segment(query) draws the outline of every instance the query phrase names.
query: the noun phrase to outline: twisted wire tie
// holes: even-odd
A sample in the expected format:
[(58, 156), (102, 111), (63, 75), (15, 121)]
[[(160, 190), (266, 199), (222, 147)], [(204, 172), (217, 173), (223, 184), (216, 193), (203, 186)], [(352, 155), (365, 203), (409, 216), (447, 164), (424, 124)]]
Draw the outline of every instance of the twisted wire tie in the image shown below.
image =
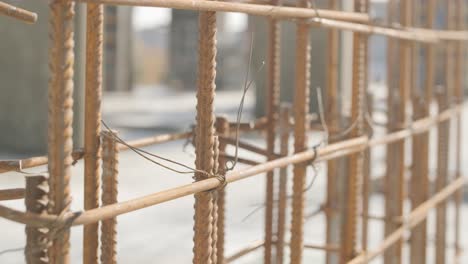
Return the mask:
[[(57, 217), (54, 222), (50, 223), (50, 224), (42, 227), (48, 229), (47, 233), (44, 237), (40, 239), (39, 243), (33, 249), (30, 253), (33, 254), (48, 249), (52, 245), (52, 241), (59, 237), (71, 227), (73, 223), (83, 212), (74, 212), (72, 216), (66, 218), (66, 215), (69, 211), (71, 203), (70, 200)], [(25, 247), (16, 248), (8, 249), (0, 251), (0, 255), (4, 254), (18, 251), (25, 250)]]
[[(106, 129), (107, 129), (114, 140), (126, 146), (131, 150), (140, 156), (153, 163), (156, 165), (179, 174), (186, 174), (199, 173), (204, 175), (208, 178), (214, 177), (222, 184), (216, 188), (206, 191), (210, 192), (220, 188), (224, 188), (227, 184), (226, 176), (218, 173), (210, 173), (206, 171), (198, 169), (193, 168), (182, 163), (166, 158), (152, 153), (139, 148), (134, 147), (127, 143), (121, 138), (113, 132), (111, 128), (102, 120), (101, 121), (102, 123)], [(145, 155), (148, 155), (168, 162), (182, 167), (188, 169), (188, 171), (183, 171), (175, 169), (169, 166), (165, 165), (150, 158)], [(234, 169), (232, 168), (228, 168), (224, 170), (227, 171)]]

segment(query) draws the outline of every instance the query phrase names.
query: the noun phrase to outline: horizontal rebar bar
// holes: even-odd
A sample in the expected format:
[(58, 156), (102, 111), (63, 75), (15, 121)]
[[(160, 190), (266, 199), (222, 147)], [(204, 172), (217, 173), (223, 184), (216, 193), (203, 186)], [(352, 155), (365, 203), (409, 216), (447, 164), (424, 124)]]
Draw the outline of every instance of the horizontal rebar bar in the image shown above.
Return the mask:
[[(190, 131), (178, 133), (168, 134), (162, 134), (134, 140), (126, 142), (131, 146), (137, 148), (145, 147), (153, 145), (165, 143), (178, 140), (185, 139), (192, 137), (193, 133)], [(39, 156), (18, 160), (0, 160), (0, 173), (3, 173), (11, 171), (20, 171), (24, 169), (32, 168), (44, 165), (46, 165), (48, 162), (47, 156)], [(264, 129), (265, 125), (265, 118), (260, 118), (256, 120), (256, 121), (241, 125), (240, 132), (249, 132), (258, 131)], [(73, 159), (75, 162), (83, 158), (84, 154), (83, 149), (75, 149), (72, 154)], [(119, 151), (127, 150), (130, 148), (127, 146), (119, 143)]]
[(340, 251), (340, 247), (337, 245), (329, 244), (331, 245), (319, 245), (309, 244), (305, 243), (304, 246), (305, 249), (311, 249), (327, 251), (333, 251), (335, 252)]
[[(225, 263), (229, 263), (242, 257), (264, 246), (264, 242), (263, 240), (259, 240), (250, 244), (245, 247), (240, 249), (231, 255), (225, 258)], [(305, 243), (304, 246), (305, 249), (311, 249), (329, 251), (335, 251), (335, 252), (340, 250), (338, 245), (318, 245)], [(284, 246), (289, 246), (289, 242), (285, 242)], [(274, 244), (278, 243), (275, 241), (273, 241), (273, 245)]]
[(229, 263), (240, 258), (241, 257), (262, 247), (263, 247), (264, 243), (264, 241), (263, 240), (260, 240), (256, 241), (246, 247), (241, 249), (230, 256), (226, 257), (225, 259), (225, 263)]
[[(310, 161), (321, 162), (359, 152), (367, 148), (389, 143), (403, 139), (426, 131), (438, 123), (449, 119), (458, 115), (462, 108), (462, 105), (457, 105), (435, 116), (420, 119), (412, 123), (411, 128), (403, 129), (379, 138), (369, 140), (367, 136), (363, 136), (346, 140), (317, 149), (311, 149), (285, 157), (272, 160), (256, 166), (252, 166), (241, 170), (229, 172), (226, 176), (226, 181), (229, 183), (241, 180), (277, 168), (281, 168), (291, 164)], [(122, 202), (82, 212), (73, 222), (73, 226), (87, 224), (99, 221), (165, 202), (200, 192), (211, 190), (218, 187), (222, 183), (214, 177), (204, 180), (162, 191), (145, 196)], [(13, 221), (36, 226), (42, 226), (59, 221), (55, 215), (36, 215), (23, 212), (0, 205), (0, 216)], [(68, 213), (64, 219), (74, 216), (74, 213)]]
[(213, 1), (203, 0), (192, 1), (186, 0), (74, 0), (77, 2), (90, 2), (111, 5), (142, 6), (155, 7), (161, 7), (179, 9), (201, 11), (237, 12), (252, 15), (287, 19), (298, 18), (302, 18), (304, 19), (317, 17), (342, 20), (361, 22), (369, 22), (369, 16), (365, 14), (331, 10), (303, 8), (253, 4), (234, 2)]
[(261, 164), (260, 162), (244, 158), (238, 157), (224, 153), (222, 152), (223, 153), (219, 153), (219, 157), (221, 157), (231, 161), (233, 161), (237, 159), (237, 162), (240, 163), (254, 166), (257, 165)]
[(439, 30), (420, 28), (406, 27), (402, 29), (404, 29), (410, 32), (413, 32), (418, 34), (427, 35), (432, 35), (436, 37), (441, 40), (450, 41), (468, 41), (468, 31), (464, 30)]
[[(398, 39), (402, 39), (428, 43), (436, 43), (439, 41), (444, 39), (445, 35), (439, 34), (441, 33), (437, 31), (427, 30), (423, 30), (425, 31), (415, 29), (407, 30), (404, 28), (397, 29), (363, 24), (320, 18), (314, 18), (310, 20), (312, 24), (315, 25), (326, 28), (345, 30), (349, 30), (355, 32), (380, 35)], [(461, 38), (466, 37), (467, 31), (458, 31), (456, 32), (452, 32), (452, 37), (456, 37)]]
[(12, 200), (21, 199), (25, 197), (25, 188), (13, 188), (11, 189), (6, 189), (0, 190), (0, 201), (8, 200)]
[(355, 31), (370, 34), (376, 34), (401, 39), (412, 40), (422, 42), (435, 43), (441, 40), (459, 40), (464, 41), (468, 40), (468, 31), (449, 30), (451, 31), (416, 28), (390, 28), (363, 24), (349, 23), (340, 20), (364, 23), (369, 22), (369, 15), (361, 13), (339, 11), (333, 10), (304, 8), (255, 4), (235, 2), (212, 1), (202, 0), (193, 1), (183, 0), (74, 0), (78, 2), (95, 2), (112, 5), (145, 6), (163, 7), (179, 9), (205, 11), (238, 12), (253, 15), (263, 16), (287, 19), (310, 18), (313, 23), (323, 27)]
[[(238, 147), (246, 150), (266, 157), (270, 155), (267, 150), (246, 142), (245, 141), (237, 140), (232, 138), (221, 136), (220, 135), (219, 139), (224, 142), (231, 145), (235, 146), (238, 145)], [(276, 154), (275, 154), (272, 154), (278, 157), (280, 156)]]
[(2, 15), (14, 18), (27, 23), (32, 24), (36, 22), (37, 20), (37, 14), (29, 11), (0, 1), (0, 15)]

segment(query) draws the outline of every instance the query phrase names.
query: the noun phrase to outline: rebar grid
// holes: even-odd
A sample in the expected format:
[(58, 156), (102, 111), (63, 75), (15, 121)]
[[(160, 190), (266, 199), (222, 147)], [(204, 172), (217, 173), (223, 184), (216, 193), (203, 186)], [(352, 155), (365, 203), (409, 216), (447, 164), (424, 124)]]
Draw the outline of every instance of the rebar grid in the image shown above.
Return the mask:
[[(284, 244), (291, 247), (291, 263), (302, 263), (302, 248), (341, 252), (341, 263), (365, 263), (387, 251), (385, 263), (399, 263), (401, 259), (401, 245), (406, 242), (404, 233), (414, 228), (413, 235), (420, 234), (429, 210), (438, 205), (438, 241), (436, 255), (440, 264), (445, 257), (445, 238), (441, 236), (445, 231), (445, 199), (456, 194), (456, 229), (459, 233), (460, 190), (464, 183), (460, 170), (460, 152), (462, 99), (453, 104), (451, 94), (462, 98), (462, 42), (453, 42), (467, 39), (463, 34), (462, 11), (457, 15), (457, 22), (444, 31), (411, 27), (411, 1), (402, 3), (401, 28), (388, 28), (355, 23), (368, 21), (368, 16), (363, 14), (325, 10), (309, 9), (309, 2), (303, 1), (295, 8), (230, 2), (170, 0), (97, 0), (88, 5), (86, 112), (85, 149), (72, 152), (71, 136), (73, 57), (73, 2), (64, 0), (51, 2), (51, 73), (49, 116), (49, 156), (16, 161), (1, 162), (1, 171), (19, 170), (41, 164), (48, 164), (50, 175), (49, 214), (26, 213), (0, 205), (0, 216), (26, 224), (30, 228), (58, 225), (63, 228), (48, 253), (52, 263), (68, 263), (69, 231), (68, 220), (73, 225), (85, 225), (84, 263), (97, 263), (97, 232), (92, 232), (102, 220), (102, 263), (115, 263), (115, 221), (113, 228), (106, 228), (104, 223), (111, 223), (119, 215), (189, 195), (195, 194), (194, 263), (220, 263), (229, 262), (260, 247), (265, 247), (265, 263), (274, 262), (272, 248), (276, 248), (276, 263), (282, 263)], [(159, 6), (196, 10), (200, 10), (199, 67), (196, 138), (196, 168), (200, 170), (195, 175), (196, 182), (120, 203), (107, 197), (117, 191), (106, 191), (110, 185), (103, 182), (103, 206), (98, 209), (99, 165), (100, 95), (101, 91), (102, 3), (113, 4)], [(224, 258), (224, 183), (217, 176), (224, 171), (227, 155), (225, 148), (229, 138), (229, 124), (226, 119), (217, 118), (221, 126), (214, 133), (214, 97), (216, 69), (216, 22), (215, 11), (236, 11), (270, 17), (269, 82), (266, 123), (246, 128), (267, 133), (267, 150), (245, 144), (239, 146), (265, 156), (269, 161), (246, 168), (225, 173), (227, 183), (267, 172), (267, 186), (265, 240), (228, 258)], [(311, 149), (307, 145), (307, 134), (309, 130), (309, 74), (310, 60), (309, 29), (310, 24), (333, 29), (349, 29), (355, 32), (352, 105), (352, 120), (357, 120), (349, 139), (334, 142), (329, 145)], [(342, 246), (329, 243), (322, 246), (304, 244), (304, 190), (307, 163), (333, 160), (350, 155), (350, 171), (346, 205), (346, 221), (343, 225)], [(390, 132), (380, 138), (365, 135), (364, 112), (367, 81), (367, 38), (366, 34), (380, 34), (399, 39), (399, 54), (400, 60), (399, 85), (391, 84), (387, 91), (399, 90), (398, 95), (390, 93)], [(394, 191), (393, 196), (387, 196), (386, 204), (396, 203), (396, 207), (388, 208), (385, 218), (387, 235), (383, 243), (373, 250), (368, 250), (366, 244), (368, 195), (364, 185), (361, 193), (362, 171), (365, 167), (362, 153), (378, 145), (389, 145), (388, 155), (399, 154), (397, 159), (389, 158), (388, 165), (396, 167), (394, 174), (397, 185), (391, 186), (387, 183), (387, 191)], [(296, 85), (294, 112), (295, 154), (288, 156), (285, 150), (288, 132), (282, 131), (282, 152), (275, 154), (274, 143), (276, 122), (278, 118), (279, 62), (279, 19), (293, 19), (297, 26)], [(405, 140), (413, 137), (415, 150), (429, 143), (428, 130), (439, 125), (439, 152), (437, 194), (412, 199), (414, 209), (406, 218), (403, 214), (402, 205), (406, 197), (403, 192), (405, 183), (403, 153)], [(425, 85), (424, 105), (413, 94), (410, 98), (410, 88), (416, 77), (411, 60), (411, 41), (428, 42), (428, 79)], [(78, 216), (68, 211), (70, 199), (68, 188), (71, 163), (85, 157), (85, 212)], [(431, 116), (428, 111), (434, 79), (434, 45), (440, 45), (447, 50), (446, 84), (439, 96), (439, 115)], [(284, 242), (284, 225), (286, 201), (286, 166), (294, 164), (291, 235), (291, 243)], [(448, 151), (448, 123), (457, 120), (456, 180), (449, 183), (446, 173)], [(328, 76), (331, 89), (327, 95), (332, 115), (327, 115), (327, 122), (335, 130), (338, 126), (337, 101), (336, 72)], [(427, 176), (427, 162), (416, 162), (413, 153), (412, 183), (423, 183)], [(135, 145), (145, 145), (189, 137), (191, 133), (174, 134), (135, 141)], [(276, 215), (274, 195), (273, 171), (280, 168), (281, 172)], [(356, 236), (358, 219), (363, 216), (361, 254)], [(416, 262), (416, 253), (426, 249), (416, 239), (409, 242), (416, 245), (411, 256)], [(107, 159), (103, 164), (103, 180), (109, 171), (117, 172), (117, 163), (106, 169)], [(337, 55), (335, 46), (330, 54), (332, 68), (336, 66)], [(413, 123), (407, 123), (410, 102), (414, 111)], [(114, 152), (126, 147), (111, 139)], [(365, 11), (367, 1), (363, 0), (356, 6), (359, 12)], [(455, 23), (454, 10), (449, 7), (449, 21)], [(460, 253), (459, 236), (456, 232), (456, 253)], [(336, 45), (336, 35), (332, 34), (330, 40)], [(328, 201), (324, 212), (332, 211)], [(338, 181), (330, 179), (329, 188)], [(285, 117), (283, 128), (290, 124)], [(333, 19), (350, 20), (354, 22), (337, 21)]]
[[(226, 174), (226, 182), (230, 183), (251, 177), (270, 170), (300, 163), (308, 162), (312, 160), (316, 162), (322, 162), (346, 156), (361, 151), (366, 148), (372, 148), (378, 146), (390, 144), (404, 139), (409, 138), (415, 134), (423, 133), (435, 126), (439, 123), (456, 117), (462, 109), (462, 105), (458, 105), (435, 116), (421, 119), (413, 123), (411, 127), (394, 132), (381, 137), (369, 139), (367, 136), (345, 140), (316, 149), (308, 150), (285, 157), (281, 157), (271, 161), (243, 169), (233, 171)], [(116, 216), (197, 193), (207, 191), (218, 187), (222, 185), (218, 179), (213, 178), (209, 178), (201, 181), (177, 187), (130, 200), (125, 201), (117, 204), (94, 209), (83, 212), (70, 224), (73, 226), (84, 225)], [(61, 223), (75, 215), (70, 212), (64, 215), (64, 219), (60, 219), (55, 215), (47, 215), (41, 216), (28, 214), (5, 206), (0, 205), (0, 216), (13, 221), (38, 227), (42, 227), (55, 223)]]

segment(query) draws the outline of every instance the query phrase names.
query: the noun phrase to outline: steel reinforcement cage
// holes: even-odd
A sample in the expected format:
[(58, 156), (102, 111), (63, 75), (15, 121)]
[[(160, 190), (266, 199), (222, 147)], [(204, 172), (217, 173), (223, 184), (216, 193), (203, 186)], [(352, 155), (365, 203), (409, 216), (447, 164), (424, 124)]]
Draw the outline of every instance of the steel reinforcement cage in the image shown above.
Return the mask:
[[(333, 255), (338, 256), (338, 263), (367, 263), (383, 254), (385, 263), (401, 263), (403, 243), (410, 245), (410, 263), (425, 263), (428, 239), (426, 218), (430, 210), (436, 208), (436, 263), (445, 263), (446, 253), (447, 199), (455, 198), (455, 264), (461, 254), (460, 239), (460, 209), (464, 179), (461, 174), (461, 137), (463, 101), (463, 67), (468, 33), (465, 29), (464, 0), (442, 1), (446, 8), (446, 29), (434, 29), (436, 0), (428, 0), (424, 9), (424, 28), (414, 27), (414, 17), (423, 15), (413, 1), (388, 1), (388, 16), (392, 19), (399, 16), (398, 26), (376, 25), (369, 17), (369, 0), (354, 0), (354, 12), (338, 11), (338, 0), (329, 0), (329, 10), (316, 9), (314, 1), (298, 0), (296, 6), (276, 0), (220, 1), (196, 0), (50, 0), (50, 71), (48, 115), (48, 156), (0, 161), (0, 172), (15, 171), (48, 164), (48, 174), (27, 176), (25, 188), (0, 190), (0, 200), (25, 199), (26, 212), (0, 205), (0, 217), (26, 225), (27, 244), (24, 251), (27, 263), (69, 263), (69, 234), (71, 226), (84, 226), (83, 263), (98, 263), (99, 254), (102, 263), (116, 263), (116, 216), (190, 195), (195, 195), (194, 237), (193, 264), (229, 263), (259, 248), (264, 248), (264, 263), (283, 263), (285, 256), (284, 247), (289, 246), (290, 263), (301, 263), (304, 249), (325, 250), (329, 264)], [(103, 5), (151, 6), (199, 11), (199, 48), (196, 125), (193, 131), (176, 134), (159, 135), (124, 143), (114, 131), (101, 131)], [(237, 12), (264, 17), (268, 22), (267, 90), (266, 116), (249, 123), (230, 123), (226, 118), (214, 116), (216, 64), (216, 12)], [(196, 156), (194, 175), (195, 182), (126, 201), (117, 202), (118, 151), (125, 150), (191, 137), (195, 140)], [(265, 238), (230, 256), (224, 255), (225, 193), (230, 183), (266, 173)], [(327, 134), (328, 144), (310, 147), (306, 141), (312, 128), (309, 114), (310, 50), (309, 27), (329, 28), (329, 40), (325, 116), (320, 116), (322, 128)], [(375, 137), (368, 132), (372, 122), (366, 93), (368, 86), (368, 36), (373, 34), (388, 37), (387, 61), (388, 85), (387, 135)], [(83, 149), (72, 149), (74, 39), (73, 20), (75, 3), (87, 5), (86, 29), (85, 140)], [(296, 57), (294, 107), (280, 105), (280, 33), (282, 20), (292, 20), (296, 26)], [(338, 77), (339, 30), (353, 31), (351, 102), (351, 125), (346, 128), (340, 123)], [(387, 169), (384, 182), (385, 216), (378, 217), (369, 215), (370, 164), (369, 152), (374, 146), (387, 145)], [(304, 214), (305, 194), (305, 177), (309, 164), (327, 161), (327, 200), (320, 210), (310, 215)], [(84, 159), (84, 212), (70, 212), (70, 189), (71, 165), (79, 159)], [(327, 243), (323, 245), (304, 244), (304, 220), (323, 212), (327, 220)], [(437, 129), (437, 168), (434, 192), (430, 192), (428, 157), (429, 131), (432, 127)], [(376, 247), (368, 248), (368, 219), (382, 220), (385, 225), (385, 239)], [(258, 131), (266, 134), (266, 149), (233, 139), (234, 131)], [(37, 18), (34, 13), (0, 2), (0, 13), (33, 24)], [(226, 145), (234, 145), (266, 157), (269, 161), (260, 163), (225, 153)], [(437, 50), (443, 51), (445, 63), (444, 85), (435, 90), (435, 64)], [(340, 244), (331, 243), (331, 222), (338, 212), (343, 216)], [(416, 51), (423, 51), (425, 58), (425, 81), (420, 85), (420, 91), (414, 88), (418, 73), (414, 67), (420, 63)], [(405, 142), (411, 138), (413, 163), (408, 174), (405, 163)], [(336, 184), (345, 180), (345, 204), (337, 204)], [(226, 162), (234, 159), (252, 166), (243, 169), (227, 171)], [(293, 166), (292, 198), (286, 196), (287, 190), (288, 166)], [(455, 177), (448, 177), (449, 152), (455, 155)], [(292, 208), (290, 226), (286, 225), (284, 216), (290, 199)], [(344, 179), (337, 176), (344, 173), (336, 159), (345, 157), (347, 161)], [(288, 155), (288, 141), (291, 130), (294, 138), (294, 153)], [(449, 145), (449, 133), (454, 128), (456, 133), (454, 148)], [(405, 215), (403, 203), (410, 199), (412, 211)], [(428, 108), (435, 100), (438, 112), (432, 115)], [(275, 151), (275, 138), (281, 141), (279, 152)], [(286, 231), (290, 231), (290, 241), (285, 241)]]

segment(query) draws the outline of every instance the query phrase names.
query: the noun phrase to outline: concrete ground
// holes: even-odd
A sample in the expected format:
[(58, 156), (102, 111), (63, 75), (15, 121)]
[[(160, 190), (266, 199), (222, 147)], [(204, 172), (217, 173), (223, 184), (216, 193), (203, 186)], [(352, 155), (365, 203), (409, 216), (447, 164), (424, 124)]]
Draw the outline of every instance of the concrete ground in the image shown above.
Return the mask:
[[(193, 229), (193, 196), (188, 196), (180, 199), (127, 214), (118, 217), (118, 263), (191, 263)], [(103, 105), (105, 121), (119, 131), (123, 137), (128, 139), (188, 129), (193, 122), (195, 113), (195, 97), (193, 93), (178, 93), (140, 89), (129, 95), (106, 94)], [(229, 185), (227, 191), (226, 253), (229, 255), (249, 243), (263, 238), (263, 209), (245, 220), (244, 218), (264, 201), (265, 176), (259, 175)], [(169, 172), (146, 161), (130, 151), (120, 153), (119, 176), (119, 200), (123, 201), (192, 182), (191, 175), (179, 175)], [(0, 250), (23, 247), (25, 241), (24, 226), (0, 219)], [(193, 148), (189, 147), (185, 153), (183, 149), (183, 140), (145, 148), (149, 151), (189, 164), (193, 164)], [(307, 192), (306, 212), (314, 211), (323, 201), (326, 181), (323, 176), (325, 169), (322, 165), (317, 165), (320, 174), (311, 190)], [(83, 198), (83, 162), (79, 161), (73, 168), (72, 185), (73, 210), (82, 210)], [(228, 114), (232, 121), (240, 98), (240, 92), (221, 92), (217, 94), (216, 106), (217, 112)], [(324, 216), (318, 216), (306, 222), (305, 239), (307, 243), (320, 244), (324, 243)], [(72, 263), (81, 263), (82, 241), (82, 228), (76, 226), (72, 231), (72, 244), (71, 253)], [(24, 185), (24, 177), (17, 173), (8, 173), (0, 175), (0, 188), (20, 187)], [(372, 250), (381, 241), (383, 227), (379, 222), (371, 221), (369, 246)], [(22, 251), (0, 254), (0, 263), (24, 263)], [(381, 196), (376, 195), (371, 198), (371, 213), (378, 215), (383, 213), (383, 201)], [(315, 263), (323, 263), (324, 253), (314, 250), (305, 250), (304, 258)], [(235, 263), (261, 263), (262, 249), (240, 259)], [(245, 120), (250, 120), (254, 102), (253, 92), (247, 95)], [(449, 223), (448, 227), (449, 241), (453, 239), (453, 212), (449, 210)], [(246, 135), (246, 139), (260, 146), (264, 143), (257, 135)], [(22, 201), (3, 202), (1, 203), (15, 208), (24, 209)], [(468, 227), (463, 225), (462, 235), (464, 246), (468, 246)], [(465, 172), (468, 168), (467, 149), (464, 148), (463, 163)], [(468, 220), (468, 204), (463, 205), (463, 218)], [(242, 155), (261, 161), (261, 158), (241, 151)], [(27, 170), (35, 173), (45, 171), (44, 167)], [(468, 126), (468, 109), (466, 109), (464, 132)], [(434, 226), (434, 215), (429, 218), (430, 226)], [(433, 259), (433, 249), (429, 247), (429, 257)], [(308, 181), (312, 180), (312, 170), (309, 170)], [(461, 263), (468, 263), (466, 254)], [(430, 230), (430, 238), (433, 239), (434, 230)], [(164, 128), (157, 124), (167, 124)], [(447, 255), (452, 255), (451, 249)], [(378, 260), (372, 263), (382, 263)]]

